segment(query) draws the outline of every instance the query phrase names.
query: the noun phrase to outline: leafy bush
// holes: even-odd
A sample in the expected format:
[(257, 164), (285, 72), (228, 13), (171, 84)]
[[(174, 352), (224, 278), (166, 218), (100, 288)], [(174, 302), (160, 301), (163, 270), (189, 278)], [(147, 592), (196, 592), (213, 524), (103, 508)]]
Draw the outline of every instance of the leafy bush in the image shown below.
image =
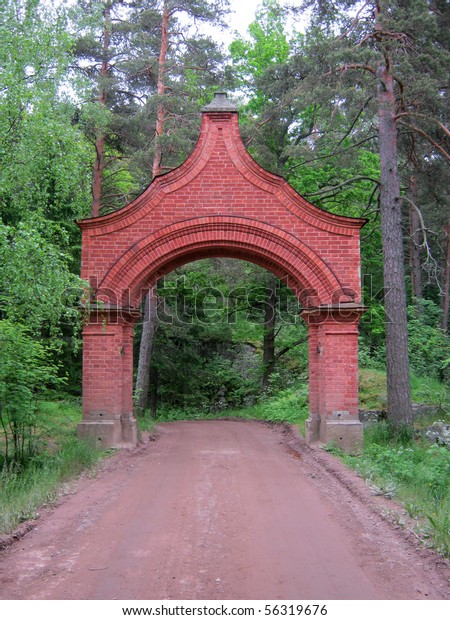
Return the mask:
[(258, 403), (252, 406), (241, 409), (230, 409), (221, 412), (217, 411), (213, 412), (200, 407), (181, 408), (177, 407), (161, 407), (158, 411), (158, 421), (171, 421), (189, 419), (207, 419), (223, 417), (232, 417), (265, 420), (272, 422), (284, 422), (298, 425), (303, 431), (305, 421), (309, 414), (308, 403), (308, 385), (303, 382), (299, 382), (295, 385), (271, 396), (263, 395)]
[(41, 214), (34, 214), (28, 221), (19, 223), (17, 227), (5, 226), (0, 221), (0, 305), (3, 316), (17, 324), (27, 325), (32, 335), (50, 337), (55, 350), (64, 347), (62, 323), (71, 328), (71, 335), (79, 331), (80, 317), (78, 305), (82, 290), (82, 281), (70, 272), (69, 265), (70, 257), (63, 252), (59, 246), (62, 237), (64, 244), (68, 244), (68, 237), (62, 227), (43, 218)]
[(420, 300), (421, 312), (419, 312), (415, 306), (408, 308), (408, 325), (410, 360), (412, 369), (418, 374), (421, 375), (444, 379), (444, 370), (447, 358), (449, 357), (449, 343), (448, 338), (439, 327), (440, 310), (438, 306), (429, 300)]
[(261, 402), (256, 408), (258, 413), (258, 417), (274, 422), (284, 422), (294, 424), (301, 424), (308, 416), (308, 390), (307, 385), (299, 385), (301, 386), (292, 387), (281, 391), (275, 396)]
[(8, 320), (1, 320), (0, 325), (0, 424), (4, 435), (0, 444), (0, 465), (11, 460), (23, 463), (27, 458), (35, 453), (35, 439), (37, 396), (47, 384), (55, 384), (61, 381), (57, 376), (57, 368), (49, 359), (48, 353), (40, 342), (32, 339), (26, 327), (19, 324), (15, 324)]
[[(448, 336), (440, 329), (439, 325), (441, 310), (433, 301), (424, 299), (418, 301), (419, 306), (413, 305), (408, 307), (408, 341), (411, 367), (412, 371), (421, 376), (433, 377), (442, 381), (449, 376), (448, 370), (450, 353)], [(385, 367), (385, 320), (384, 307), (379, 303), (373, 303), (363, 317), (361, 324), (361, 334), (359, 352), (360, 366), (380, 369)]]

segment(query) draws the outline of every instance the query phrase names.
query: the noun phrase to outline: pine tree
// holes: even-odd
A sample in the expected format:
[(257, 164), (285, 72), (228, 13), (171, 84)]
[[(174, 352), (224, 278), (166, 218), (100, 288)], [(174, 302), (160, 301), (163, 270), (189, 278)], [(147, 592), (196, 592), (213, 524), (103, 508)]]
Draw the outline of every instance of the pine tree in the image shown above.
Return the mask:
[(130, 16), (130, 4), (124, 0), (80, 0), (71, 11), (73, 36), (75, 41), (75, 74), (85, 77), (82, 87), (85, 101), (80, 108), (80, 122), (93, 145), (95, 150), (92, 179), (92, 198), (91, 213), (93, 217), (124, 206), (139, 190), (138, 184), (130, 172), (129, 160), (126, 148), (128, 137), (127, 127), (129, 120), (138, 113), (140, 102), (139, 93), (134, 93), (129, 86), (125, 69), (130, 33), (128, 23)]
[[(386, 322), (386, 347), (388, 382), (388, 416), (395, 425), (412, 421), (407, 334), (406, 297), (403, 243), (403, 205), (406, 201), (401, 191), (399, 169), (402, 153), (398, 136), (408, 133), (416, 140), (425, 141), (433, 150), (433, 157), (448, 159), (448, 150), (445, 143), (448, 133), (442, 120), (445, 77), (448, 64), (448, 51), (440, 41), (442, 32), (438, 27), (435, 2), (399, 0), (394, 2), (376, 0), (360, 6), (358, 2), (344, 1), (329, 3), (310, 1), (303, 4), (313, 8), (313, 27), (310, 33), (320, 70), (316, 74), (316, 81), (320, 73), (335, 90), (334, 103), (336, 107), (349, 109), (359, 100), (368, 102), (360, 108), (367, 119), (366, 128), (371, 126), (370, 114), (376, 113), (378, 149), (380, 161), (380, 207), (383, 251)], [(321, 96), (317, 87), (314, 95)]]

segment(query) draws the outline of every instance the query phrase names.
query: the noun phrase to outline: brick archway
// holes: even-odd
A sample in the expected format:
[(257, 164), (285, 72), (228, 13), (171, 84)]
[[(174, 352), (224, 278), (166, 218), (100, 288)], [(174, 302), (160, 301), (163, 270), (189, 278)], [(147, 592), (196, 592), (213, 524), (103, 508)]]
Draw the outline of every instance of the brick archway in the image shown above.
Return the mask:
[(307, 426), (307, 441), (335, 441), (348, 451), (361, 441), (361, 426), (358, 421), (357, 326), (363, 308), (360, 303), (360, 283), (359, 234), (364, 220), (333, 215), (317, 208), (295, 192), (285, 180), (262, 169), (248, 154), (240, 137), (237, 111), (222, 93), (217, 93), (213, 102), (204, 108), (201, 133), (194, 152), (179, 168), (156, 178), (143, 194), (123, 209), (108, 215), (79, 222), (82, 232), (82, 277), (89, 281), (92, 293), (90, 319), (83, 332), (83, 420), (79, 426), (79, 434), (93, 436), (108, 446), (127, 446), (136, 444), (136, 425), (132, 409), (133, 362), (132, 357), (133, 326), (142, 295), (161, 277), (181, 265), (208, 256), (228, 256), (256, 263), (283, 279), (300, 300), (309, 332), (310, 417)]

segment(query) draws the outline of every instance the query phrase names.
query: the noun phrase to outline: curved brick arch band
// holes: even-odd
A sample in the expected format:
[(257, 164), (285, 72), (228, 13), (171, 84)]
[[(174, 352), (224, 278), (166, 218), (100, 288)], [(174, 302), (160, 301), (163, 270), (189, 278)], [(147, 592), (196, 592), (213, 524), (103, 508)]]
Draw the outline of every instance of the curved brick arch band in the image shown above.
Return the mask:
[(292, 289), (305, 307), (329, 304), (338, 299), (342, 302), (354, 301), (357, 294), (343, 289), (332, 270), (313, 250), (289, 233), (263, 223), (245, 218), (219, 216), (179, 222), (141, 240), (120, 257), (99, 285), (96, 292), (98, 299), (106, 303), (112, 301), (108, 296), (112, 292), (119, 305), (138, 307), (143, 290), (148, 290), (158, 279), (178, 266), (206, 256), (226, 256), (254, 262), (274, 273)]
[(137, 440), (136, 423), (133, 414), (133, 325), (142, 294), (160, 278), (177, 267), (204, 257), (228, 256), (256, 263), (283, 279), (300, 300), (309, 335), (309, 360), (310, 416), (307, 426), (307, 441), (333, 441), (350, 452), (362, 441), (361, 425), (358, 420), (358, 396), (357, 325), (362, 311), (360, 277), (359, 236), (364, 220), (335, 215), (315, 207), (296, 192), (284, 179), (261, 168), (249, 155), (240, 137), (237, 111), (220, 92), (210, 106), (204, 107), (202, 127), (197, 145), (186, 161), (173, 171), (157, 177), (143, 193), (127, 206), (113, 213), (79, 222), (82, 233), (82, 277), (91, 284), (93, 312), (83, 331), (83, 420), (79, 427), (79, 435), (93, 437), (106, 446), (134, 446)]

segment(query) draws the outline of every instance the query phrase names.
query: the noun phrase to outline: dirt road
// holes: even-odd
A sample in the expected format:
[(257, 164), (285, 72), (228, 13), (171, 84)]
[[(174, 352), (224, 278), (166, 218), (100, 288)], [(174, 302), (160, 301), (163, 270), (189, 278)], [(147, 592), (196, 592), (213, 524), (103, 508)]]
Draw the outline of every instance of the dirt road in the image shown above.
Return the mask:
[(254, 422), (226, 421), (197, 421), (161, 425), (158, 439), (131, 453), (119, 453), (94, 478), (81, 480), (75, 493), (38, 521), (33, 530), (0, 555), (0, 595), (2, 599), (304, 599), (439, 599), (448, 597), (444, 564), (426, 550), (418, 550), (380, 516), (367, 486), (330, 456), (293, 445), (293, 437), (279, 428)]

